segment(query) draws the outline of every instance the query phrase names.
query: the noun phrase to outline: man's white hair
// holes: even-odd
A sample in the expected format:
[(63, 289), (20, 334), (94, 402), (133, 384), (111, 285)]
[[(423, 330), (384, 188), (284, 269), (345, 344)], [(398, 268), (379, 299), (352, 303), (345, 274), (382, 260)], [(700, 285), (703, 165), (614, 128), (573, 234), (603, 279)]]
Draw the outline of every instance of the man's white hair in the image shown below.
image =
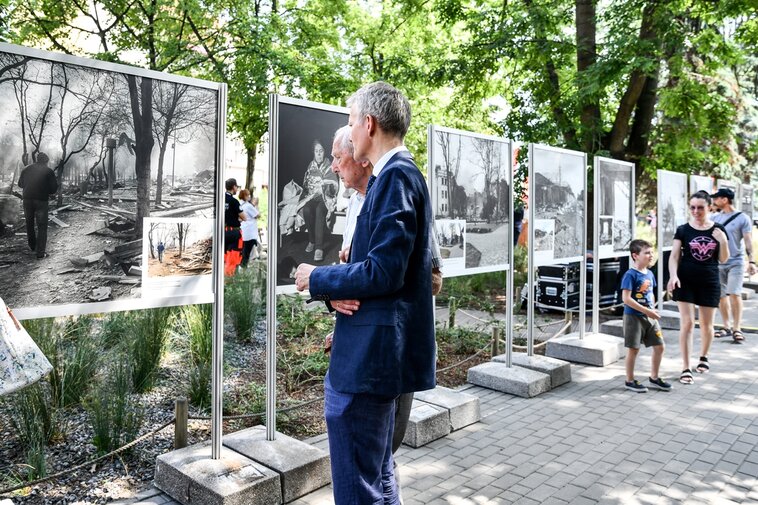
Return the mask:
[(350, 140), (350, 136), (351, 126), (346, 125), (336, 130), (334, 137), (334, 141), (339, 145), (340, 149), (348, 152), (350, 156), (354, 156), (354, 147)]

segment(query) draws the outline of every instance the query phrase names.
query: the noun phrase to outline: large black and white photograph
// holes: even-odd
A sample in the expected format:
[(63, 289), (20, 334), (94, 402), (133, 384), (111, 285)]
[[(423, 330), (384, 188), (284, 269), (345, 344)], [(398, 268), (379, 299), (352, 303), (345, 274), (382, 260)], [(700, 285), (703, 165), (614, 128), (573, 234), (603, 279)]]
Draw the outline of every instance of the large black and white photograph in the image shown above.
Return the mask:
[(689, 195), (696, 193), (698, 191), (705, 191), (711, 195), (714, 191), (714, 181), (713, 177), (708, 176), (694, 175), (690, 175), (689, 184)]
[(657, 174), (658, 196), (658, 207), (657, 211), (660, 241), (659, 252), (672, 249), (673, 239), (677, 227), (686, 223), (688, 214), (687, 204), (688, 198), (688, 183), (686, 174), (662, 170), (658, 170)]
[(276, 232), (277, 256), (277, 287), (287, 286), (294, 292), (294, 268), (301, 263), (326, 265), (338, 263), (345, 222), (345, 209), (337, 203), (348, 196), (339, 178), (331, 169), (333, 136), (337, 130), (348, 123), (348, 110), (326, 105), (278, 97), (277, 111), (270, 111), (276, 124), (276, 161), (272, 169), (277, 171), (276, 206), (278, 225)]
[[(510, 143), (505, 139), (434, 126), (429, 127), (430, 165), (429, 183), (433, 201), (435, 219), (465, 223), (464, 241), (461, 245), (464, 255), (463, 263), (454, 256), (443, 258), (445, 276), (452, 276), (503, 270), (508, 270), (508, 245), (512, 231), (509, 224), (511, 199), (510, 185), (512, 169), (510, 159)], [(438, 232), (441, 228), (437, 227), (440, 245), (444, 237)]]
[(599, 234), (599, 258), (615, 257), (628, 254), (629, 246), (633, 237), (635, 221), (634, 216), (634, 165), (629, 163), (611, 159), (598, 157), (596, 165), (598, 170)]
[(752, 185), (745, 184), (741, 184), (740, 191), (740, 205), (741, 211), (747, 215), (752, 223), (755, 214), (754, 209), (754, 189)]
[[(529, 182), (530, 194), (530, 201), (534, 206), (533, 215), (536, 220), (548, 220), (553, 222), (552, 228), (554, 232), (552, 258), (547, 258), (544, 254), (535, 257), (539, 264), (578, 261), (583, 258), (583, 239), (585, 231), (585, 202), (586, 158), (583, 153), (537, 145), (532, 146), (532, 177)], [(538, 227), (535, 225), (535, 241)]]
[[(121, 303), (142, 298), (142, 273), (146, 266), (143, 250), (146, 217), (214, 218), (218, 84), (121, 66), (30, 50), (13, 51), (16, 46), (3, 45), (0, 57), (0, 234), (0, 297), (26, 317), (45, 314), (83, 313), (82, 304), (97, 302), (97, 311), (124, 309), (145, 305)], [(49, 306), (59, 307), (51, 313)]]

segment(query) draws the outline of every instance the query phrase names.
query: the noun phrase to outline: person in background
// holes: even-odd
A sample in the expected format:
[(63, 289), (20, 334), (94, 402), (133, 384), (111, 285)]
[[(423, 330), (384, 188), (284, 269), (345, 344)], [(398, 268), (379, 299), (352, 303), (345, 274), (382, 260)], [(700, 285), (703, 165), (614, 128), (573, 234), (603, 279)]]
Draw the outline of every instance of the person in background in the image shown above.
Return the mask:
[(667, 288), (678, 305), (680, 317), (680, 347), (682, 355), (683, 369), (679, 379), (682, 384), (693, 384), (694, 380), (689, 362), (695, 316), (695, 307), (698, 307), (701, 341), (700, 359), (695, 369), (700, 373), (707, 373), (710, 369), (708, 354), (713, 336), (713, 321), (715, 310), (719, 304), (720, 294), (719, 263), (724, 263), (729, 257), (726, 233), (723, 227), (709, 219), (708, 210), (712, 198), (706, 191), (698, 191), (689, 198), (689, 206), (691, 217), (689, 222), (678, 227), (675, 233), (669, 263), (670, 276)]
[(242, 242), (241, 229), (241, 224), (246, 218), (240, 207), (240, 203), (235, 196), (238, 190), (237, 179), (231, 178), (225, 181), (225, 233), (224, 243), (225, 251), (225, 275), (232, 275), (241, 261)]
[(48, 167), (49, 158), (45, 152), (37, 152), (36, 161), (23, 169), (19, 177), (18, 184), (23, 190), (22, 200), (26, 225), (28, 246), (31, 250), (36, 252), (36, 256), (39, 260), (48, 256), (46, 251), (49, 214), (49, 197), (58, 191), (58, 183), (54, 171)]
[(753, 255), (751, 225), (750, 219), (744, 214), (733, 207), (734, 193), (730, 188), (720, 188), (716, 193), (711, 195), (714, 206), (720, 211), (710, 216), (712, 220), (725, 228), (728, 237), (729, 251), (729, 260), (719, 266), (721, 294), (719, 309), (725, 328), (716, 331), (714, 335), (718, 338), (731, 336), (736, 343), (744, 342), (744, 335), (741, 329), (742, 312), (743, 310), (742, 291), (746, 266), (744, 260), (747, 255), (747, 270), (750, 276), (756, 273), (756, 265)]
[(243, 244), (241, 266), (245, 269), (248, 265), (252, 251), (258, 246), (259, 239), (258, 234), (258, 226), (257, 221), (259, 217), (259, 212), (256, 207), (252, 204), (252, 199), (250, 191), (246, 189), (242, 189), (239, 193), (239, 199), (241, 203), (240, 208), (241, 212), (245, 216), (245, 220), (241, 222), (241, 233)]

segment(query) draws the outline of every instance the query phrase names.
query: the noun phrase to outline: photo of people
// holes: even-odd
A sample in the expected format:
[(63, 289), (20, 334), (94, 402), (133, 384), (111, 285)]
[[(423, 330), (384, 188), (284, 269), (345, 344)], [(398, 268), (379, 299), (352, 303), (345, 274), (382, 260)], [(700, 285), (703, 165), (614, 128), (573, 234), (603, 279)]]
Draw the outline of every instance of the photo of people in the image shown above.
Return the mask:
[(597, 157), (596, 161), (597, 177), (599, 225), (599, 257), (604, 258), (628, 255), (628, 247), (633, 237), (634, 215), (634, 201), (633, 190), (634, 164), (607, 158)]
[[(584, 232), (586, 155), (583, 153), (537, 145), (532, 145), (532, 178), (530, 182), (530, 200), (534, 205), (535, 224), (540, 220), (553, 220), (553, 256), (549, 259), (544, 253), (538, 256), (550, 263), (577, 261), (583, 257), (583, 240)], [(535, 241), (536, 232), (539, 228), (535, 225)]]
[(275, 243), (277, 248), (277, 286), (294, 290), (294, 280), (291, 276), (297, 264), (306, 263), (317, 265), (334, 264), (338, 262), (345, 217), (345, 203), (347, 195), (337, 176), (331, 169), (331, 151), (334, 133), (341, 127), (347, 124), (348, 115), (346, 110), (315, 103), (278, 98), (276, 110), (272, 110), (272, 124), (277, 125), (274, 132), (277, 149), (274, 169), (278, 175), (278, 185), (276, 193), (277, 225)]

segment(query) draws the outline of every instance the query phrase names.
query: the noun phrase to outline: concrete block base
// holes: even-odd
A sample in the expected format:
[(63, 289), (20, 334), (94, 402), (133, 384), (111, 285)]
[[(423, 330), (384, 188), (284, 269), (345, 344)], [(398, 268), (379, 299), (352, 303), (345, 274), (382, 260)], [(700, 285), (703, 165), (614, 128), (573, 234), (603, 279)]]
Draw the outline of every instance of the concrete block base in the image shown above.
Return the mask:
[(678, 311), (667, 310), (665, 309), (660, 311), (661, 319), (659, 320), (659, 324), (662, 329), (675, 330), (680, 329), (680, 315)]
[(420, 447), (440, 438), (443, 438), (451, 432), (450, 419), (450, 415), (448, 409), (427, 403), (414, 398), (404, 438), (403, 443), (414, 448)]
[(480, 403), (480, 399), (476, 396), (440, 386), (431, 390), (415, 393), (414, 398), (425, 403), (448, 410), (451, 430), (455, 431), (474, 423), (479, 422), (481, 418)]
[(275, 471), (281, 477), (281, 492), (284, 503), (288, 503), (329, 484), (331, 480), (330, 459), (327, 453), (313, 446), (277, 432), (274, 441), (266, 440), (266, 426), (256, 426), (227, 435), (223, 439), (223, 445), (240, 454)]
[(756, 292), (754, 289), (748, 288), (743, 288), (741, 295), (742, 300), (750, 300), (754, 296)]
[(599, 329), (600, 333), (617, 337), (623, 338), (623, 320), (619, 319), (615, 320), (612, 320), (601, 323)]
[(571, 362), (582, 363), (597, 366), (606, 366), (617, 361), (627, 355), (622, 340), (617, 337), (600, 333), (586, 333), (583, 339), (579, 338), (579, 332), (575, 332), (553, 339), (547, 342), (546, 356)]
[(532, 370), (515, 366), (509, 368), (504, 363), (487, 362), (468, 369), (467, 381), (479, 386), (527, 398), (536, 396), (551, 389), (551, 380), (549, 375)]
[(222, 449), (221, 458), (215, 460), (211, 458), (211, 447), (209, 441), (157, 456), (154, 485), (174, 499), (185, 505), (278, 505), (282, 503), (280, 476), (275, 472), (256, 462), (229, 449)]
[(745, 281), (743, 284), (743, 288), (751, 289), (754, 291), (758, 292), (758, 281)]
[[(568, 362), (541, 355), (537, 355), (529, 356), (524, 353), (512, 353), (512, 364), (524, 368), (546, 374), (550, 377), (551, 383), (551, 389), (567, 383), (571, 381), (571, 368)], [(506, 354), (492, 357), (492, 362), (506, 363)]]

